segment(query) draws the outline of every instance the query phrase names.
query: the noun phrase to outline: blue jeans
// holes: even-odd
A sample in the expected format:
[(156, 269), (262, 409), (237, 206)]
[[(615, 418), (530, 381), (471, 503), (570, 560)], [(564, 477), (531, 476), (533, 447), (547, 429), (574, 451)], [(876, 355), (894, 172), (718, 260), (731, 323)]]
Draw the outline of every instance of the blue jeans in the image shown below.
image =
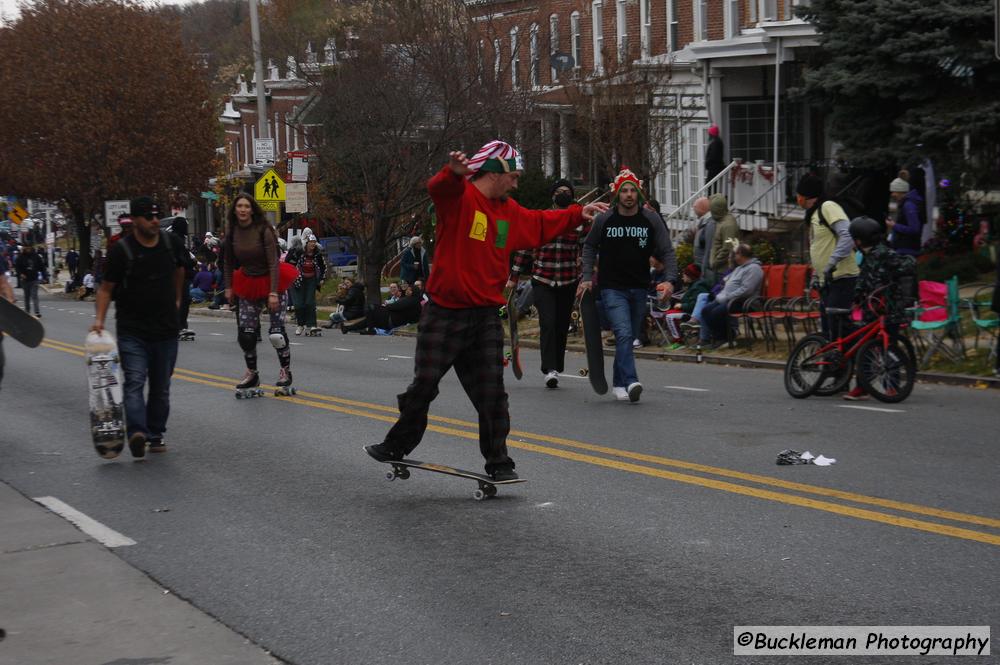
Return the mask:
[[(173, 372), (178, 350), (178, 338), (152, 342), (123, 334), (118, 340), (119, 353), (124, 375), (123, 397), (126, 419), (127, 437), (139, 432), (152, 440), (162, 439), (170, 409), (169, 400), (170, 380)], [(148, 379), (148, 399), (144, 399), (143, 393)]]
[(640, 332), (647, 312), (647, 290), (643, 288), (627, 289), (614, 289), (602, 288), (601, 295), (607, 316), (615, 336), (616, 350), (613, 369), (613, 386), (626, 388), (632, 383), (638, 381), (634, 358), (633, 343)]

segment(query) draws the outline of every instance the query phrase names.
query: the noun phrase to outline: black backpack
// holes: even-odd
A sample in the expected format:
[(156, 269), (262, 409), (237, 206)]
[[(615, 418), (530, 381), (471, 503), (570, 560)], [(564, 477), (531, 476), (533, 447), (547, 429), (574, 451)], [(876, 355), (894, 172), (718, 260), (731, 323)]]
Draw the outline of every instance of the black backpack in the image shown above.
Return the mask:
[[(122, 238), (117, 243), (121, 245), (126, 257), (127, 264), (124, 276), (121, 282), (116, 284), (112, 295), (112, 299), (117, 301), (122, 292), (127, 286), (129, 278), (132, 273), (134, 262), (134, 254), (128, 242), (129, 238)], [(171, 239), (172, 233), (161, 230), (159, 233), (161, 242), (163, 242), (168, 252), (173, 253), (174, 249), (173, 241)]]

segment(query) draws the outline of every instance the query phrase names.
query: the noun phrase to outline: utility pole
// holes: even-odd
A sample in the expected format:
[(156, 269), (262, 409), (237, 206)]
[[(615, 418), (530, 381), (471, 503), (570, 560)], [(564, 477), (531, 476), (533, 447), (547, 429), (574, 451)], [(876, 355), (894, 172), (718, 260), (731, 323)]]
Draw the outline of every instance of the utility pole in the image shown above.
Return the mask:
[(263, 65), (260, 40), (260, 32), (258, 14), (257, 0), (249, 0), (249, 9), (255, 70), (258, 125), (258, 138), (269, 138), (269, 134), (266, 114)]

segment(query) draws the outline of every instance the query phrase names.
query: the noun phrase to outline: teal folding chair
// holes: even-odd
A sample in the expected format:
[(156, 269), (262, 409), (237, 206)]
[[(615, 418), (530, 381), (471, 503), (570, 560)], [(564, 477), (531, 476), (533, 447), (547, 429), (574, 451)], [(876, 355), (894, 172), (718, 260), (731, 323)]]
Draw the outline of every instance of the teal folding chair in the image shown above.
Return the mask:
[[(920, 359), (920, 368), (926, 368), (934, 355), (939, 352), (950, 360), (958, 362), (965, 358), (965, 350), (961, 327), (960, 310), (961, 303), (957, 275), (946, 281), (946, 297), (943, 305), (932, 305), (926, 306), (923, 300), (913, 309), (914, 319), (910, 324), (910, 328), (918, 342)], [(944, 313), (943, 317), (925, 317), (930, 313)], [(928, 318), (938, 318), (938, 320), (925, 320)]]
[(974, 292), (973, 296), (965, 301), (970, 311), (971, 320), (975, 327), (975, 338), (974, 347), (978, 352), (980, 336), (984, 336), (988, 342), (989, 348), (989, 359), (993, 360), (996, 353), (996, 347), (997, 337), (1000, 332), (1000, 314), (992, 310), (992, 297), (995, 286), (990, 285), (980, 287)]

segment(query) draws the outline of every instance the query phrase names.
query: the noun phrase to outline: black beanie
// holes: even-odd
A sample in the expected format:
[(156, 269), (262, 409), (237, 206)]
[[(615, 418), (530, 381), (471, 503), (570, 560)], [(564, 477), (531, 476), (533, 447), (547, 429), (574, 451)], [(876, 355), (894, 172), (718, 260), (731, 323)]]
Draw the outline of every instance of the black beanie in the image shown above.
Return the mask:
[(818, 198), (823, 196), (824, 190), (824, 185), (822, 179), (812, 173), (808, 173), (800, 179), (796, 189), (796, 193), (806, 198)]
[(571, 194), (575, 196), (575, 190), (572, 184), (569, 180), (565, 179), (559, 179), (554, 183), (550, 189), (550, 196), (554, 195), (557, 189), (564, 187), (568, 188), (570, 190)]

